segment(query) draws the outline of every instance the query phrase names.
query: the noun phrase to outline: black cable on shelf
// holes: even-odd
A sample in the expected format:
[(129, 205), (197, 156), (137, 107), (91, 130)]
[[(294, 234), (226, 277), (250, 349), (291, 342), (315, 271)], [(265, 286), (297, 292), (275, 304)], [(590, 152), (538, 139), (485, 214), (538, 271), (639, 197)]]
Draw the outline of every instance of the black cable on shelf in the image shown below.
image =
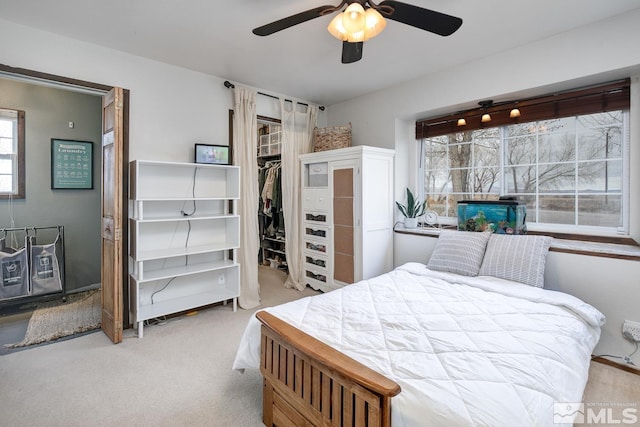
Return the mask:
[(195, 199), (195, 195), (196, 175), (198, 170), (197, 166), (194, 170), (192, 185), (192, 189), (193, 207), (193, 211), (190, 213), (185, 212), (184, 209), (184, 205), (183, 203), (183, 208), (180, 213), (184, 216), (192, 216), (196, 213), (197, 209), (196, 201)]

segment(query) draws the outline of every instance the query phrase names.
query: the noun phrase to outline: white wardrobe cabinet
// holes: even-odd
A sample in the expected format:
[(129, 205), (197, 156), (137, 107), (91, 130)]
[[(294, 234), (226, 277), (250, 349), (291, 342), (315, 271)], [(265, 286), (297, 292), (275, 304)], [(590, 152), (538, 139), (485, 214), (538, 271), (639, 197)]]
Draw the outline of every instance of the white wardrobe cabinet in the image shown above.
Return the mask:
[(130, 278), (129, 287), (132, 317), (137, 325), (139, 338), (143, 336), (143, 325), (146, 320), (211, 304), (231, 300), (235, 312), (239, 295), (240, 272), (237, 256), (240, 240), (240, 224), (237, 207), (240, 191), (239, 168), (235, 166), (164, 162), (136, 160), (130, 163), (130, 197), (129, 242)]
[(364, 279), (370, 278), (391, 270), (393, 266), (393, 168), (394, 150), (363, 146), (352, 147), (301, 155), (302, 185), (302, 219), (303, 277), (304, 283), (316, 289), (327, 291)]

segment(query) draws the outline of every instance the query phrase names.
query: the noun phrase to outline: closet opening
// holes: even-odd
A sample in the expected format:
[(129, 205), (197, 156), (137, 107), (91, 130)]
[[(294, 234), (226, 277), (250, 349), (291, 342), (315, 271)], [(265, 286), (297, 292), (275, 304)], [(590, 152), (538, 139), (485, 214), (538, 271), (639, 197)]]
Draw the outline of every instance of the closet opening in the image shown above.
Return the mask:
[(281, 163), (282, 129), (281, 121), (273, 118), (258, 116), (257, 162), (259, 181), (259, 201), (258, 218), (260, 246), (258, 257), (259, 265), (266, 266), (289, 273), (285, 250), (285, 227), (282, 208)]

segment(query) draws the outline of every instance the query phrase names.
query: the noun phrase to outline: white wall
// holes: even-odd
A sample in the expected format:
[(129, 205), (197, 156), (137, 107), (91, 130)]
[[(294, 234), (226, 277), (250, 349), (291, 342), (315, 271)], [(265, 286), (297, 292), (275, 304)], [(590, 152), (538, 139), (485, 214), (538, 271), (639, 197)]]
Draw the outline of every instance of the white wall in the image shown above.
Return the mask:
[[(640, 49), (636, 46), (640, 36), (640, 8), (630, 13), (564, 33), (547, 39), (429, 75), (422, 78), (331, 106), (328, 115), (328, 126), (352, 122), (354, 145), (371, 145), (396, 149), (395, 182), (396, 200), (402, 200), (405, 186), (415, 187), (416, 177), (416, 144), (414, 134), (415, 119), (432, 117), (475, 106), (482, 99), (506, 100), (583, 86), (632, 76), (631, 131), (631, 235), (640, 242), (640, 80)], [(547, 276), (552, 288), (562, 290), (582, 298), (602, 311), (608, 318), (597, 352), (622, 355), (629, 354), (634, 347), (621, 336), (622, 319), (640, 321), (640, 282), (640, 262), (552, 252), (549, 256)], [(394, 262), (396, 266), (408, 261), (427, 262), (435, 243), (433, 238), (396, 234), (394, 242)]]
[[(182, 68), (44, 32), (36, 30), (0, 19), (0, 39), (12, 41), (3, 44), (0, 56), (0, 63), (13, 67), (22, 68), (113, 86), (119, 86), (130, 90), (130, 159), (193, 161), (193, 143), (198, 142), (227, 145), (229, 139), (228, 112), (233, 106), (233, 92), (222, 85), (225, 79), (192, 71)], [(278, 100), (258, 95), (256, 102), (258, 115), (280, 118)], [(326, 113), (320, 112), (318, 120), (321, 127), (326, 121)], [(256, 89), (266, 93), (273, 93), (267, 90)]]

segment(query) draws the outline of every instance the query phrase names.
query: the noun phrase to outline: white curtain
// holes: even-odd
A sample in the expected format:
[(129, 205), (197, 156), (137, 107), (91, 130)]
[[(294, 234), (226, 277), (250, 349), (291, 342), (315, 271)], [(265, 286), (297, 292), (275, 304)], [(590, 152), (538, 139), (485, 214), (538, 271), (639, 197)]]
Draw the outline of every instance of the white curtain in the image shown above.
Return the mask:
[(301, 108), (298, 103), (286, 101), (281, 99), (282, 125), (281, 173), (283, 212), (285, 227), (285, 236), (286, 256), (289, 273), (285, 287), (301, 290), (305, 288), (304, 280), (302, 271), (303, 259), (301, 244), (301, 175), (299, 156), (312, 150), (312, 139), (317, 120), (318, 110), (317, 106), (302, 106), (305, 112), (297, 111)]
[(241, 186), (238, 210), (240, 217), (240, 248), (238, 252), (240, 267), (240, 289), (239, 306), (245, 309), (256, 308), (260, 303), (260, 286), (258, 280), (258, 258), (259, 244), (258, 211), (258, 180), (257, 157), (257, 117), (255, 100), (256, 92), (245, 88), (234, 88), (233, 146), (234, 164), (240, 166), (240, 178)]

